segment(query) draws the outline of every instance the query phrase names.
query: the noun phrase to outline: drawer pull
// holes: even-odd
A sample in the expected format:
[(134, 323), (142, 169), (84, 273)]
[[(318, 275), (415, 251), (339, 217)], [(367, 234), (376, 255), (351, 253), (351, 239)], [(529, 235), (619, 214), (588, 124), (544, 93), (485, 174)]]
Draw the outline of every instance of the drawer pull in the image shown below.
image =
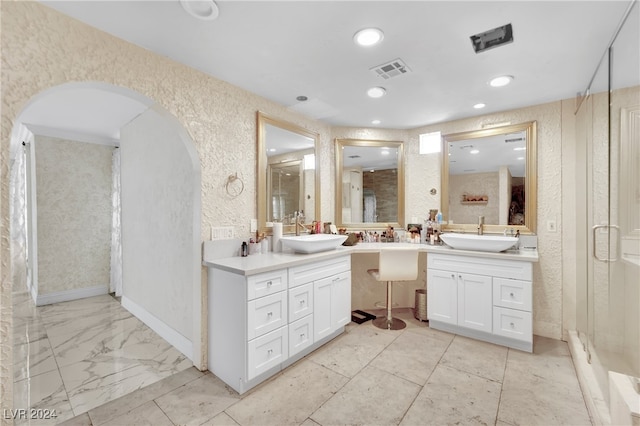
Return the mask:
[(272, 357), (271, 356), (273, 352), (273, 351), (272, 349), (268, 349), (267, 353), (268, 357)]
[(305, 304), (305, 300), (301, 300), (300, 303), (300, 305), (304, 305)]
[(271, 280), (266, 283), (267, 287), (271, 287), (272, 286), (272, 282)]
[(268, 316), (270, 317), (274, 314), (272, 312), (268, 312), (267, 315)]
[(300, 338), (303, 339), (305, 338), (305, 334), (303, 332), (301, 335), (300, 333)]
[(514, 293), (512, 291), (510, 294), (511, 297), (514, 297)]
[(335, 277), (333, 280), (333, 282), (336, 282), (340, 280), (340, 277)]
[(454, 279), (455, 279), (455, 274), (451, 274), (451, 278)]
[(512, 322), (511, 321), (510, 325), (513, 329), (515, 326), (516, 325)]

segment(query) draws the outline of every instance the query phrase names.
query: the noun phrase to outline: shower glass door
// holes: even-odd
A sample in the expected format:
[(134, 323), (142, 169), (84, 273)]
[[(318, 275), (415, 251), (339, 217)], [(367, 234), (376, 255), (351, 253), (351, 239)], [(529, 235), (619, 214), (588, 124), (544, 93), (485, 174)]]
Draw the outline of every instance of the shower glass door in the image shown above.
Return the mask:
[(608, 91), (597, 91), (591, 98), (593, 133), (587, 150), (588, 160), (588, 191), (587, 214), (589, 225), (589, 249), (587, 287), (587, 353), (596, 374), (603, 395), (609, 399), (608, 370), (636, 377), (640, 375), (640, 143), (640, 6), (636, 2), (606, 56), (602, 70), (608, 81)]

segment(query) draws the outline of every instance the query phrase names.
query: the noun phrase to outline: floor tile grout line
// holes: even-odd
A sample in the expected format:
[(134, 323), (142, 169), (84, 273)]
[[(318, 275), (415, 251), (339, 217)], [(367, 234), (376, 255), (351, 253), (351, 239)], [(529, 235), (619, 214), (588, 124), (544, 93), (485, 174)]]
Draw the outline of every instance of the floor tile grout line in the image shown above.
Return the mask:
[(495, 420), (495, 425), (499, 421), (500, 409), (502, 402), (502, 397), (504, 390), (504, 384), (507, 370), (509, 362), (509, 358), (511, 354), (511, 350), (509, 347), (507, 350), (507, 355), (505, 359), (505, 363), (503, 371), (502, 380), (500, 390), (500, 394), (498, 400), (498, 404), (496, 409)]
[[(172, 419), (160, 406), (154, 398), (153, 400), (149, 401), (151, 402), (161, 411), (170, 422), (172, 425), (176, 425), (176, 424)], [(127, 413), (129, 413), (134, 410), (131, 410)], [(142, 405), (144, 405), (143, 403)], [(138, 406), (137, 408), (139, 408)]]

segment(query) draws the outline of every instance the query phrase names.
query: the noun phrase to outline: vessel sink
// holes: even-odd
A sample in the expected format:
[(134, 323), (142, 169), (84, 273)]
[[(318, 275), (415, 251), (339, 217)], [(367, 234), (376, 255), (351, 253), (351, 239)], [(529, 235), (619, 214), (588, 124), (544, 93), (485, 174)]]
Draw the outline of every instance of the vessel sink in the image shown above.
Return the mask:
[(517, 242), (519, 238), (508, 236), (484, 235), (449, 233), (444, 233), (439, 236), (445, 243), (447, 245), (454, 249), (493, 252), (500, 252), (512, 248)]
[(347, 238), (347, 235), (327, 234), (311, 234), (313, 235), (289, 236), (283, 236), (280, 240), (284, 248), (289, 248), (298, 253), (315, 253), (334, 249), (341, 245)]

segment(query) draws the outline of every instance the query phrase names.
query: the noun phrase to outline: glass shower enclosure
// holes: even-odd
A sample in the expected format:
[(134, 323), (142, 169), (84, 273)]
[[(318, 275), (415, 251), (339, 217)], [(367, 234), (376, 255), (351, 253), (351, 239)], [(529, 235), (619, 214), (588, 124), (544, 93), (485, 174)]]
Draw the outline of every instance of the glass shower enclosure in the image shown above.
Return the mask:
[(586, 193), (583, 217), (578, 218), (584, 225), (582, 238), (586, 243), (578, 258), (584, 260), (585, 270), (578, 273), (576, 325), (578, 334), (594, 372), (602, 395), (609, 403), (609, 370), (629, 376), (629, 381), (640, 376), (640, 5), (636, 0), (630, 7), (610, 46), (605, 53), (591, 82), (587, 94), (577, 112), (577, 130), (578, 144), (584, 144)]

